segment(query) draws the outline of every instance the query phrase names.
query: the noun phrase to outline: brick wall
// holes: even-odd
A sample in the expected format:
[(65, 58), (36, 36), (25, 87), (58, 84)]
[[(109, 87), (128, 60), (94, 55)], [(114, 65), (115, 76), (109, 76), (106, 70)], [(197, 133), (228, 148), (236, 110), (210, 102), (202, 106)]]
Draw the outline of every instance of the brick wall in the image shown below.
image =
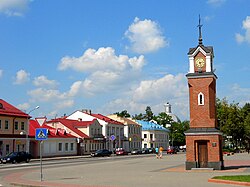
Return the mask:
[[(221, 135), (196, 135), (192, 136), (188, 135), (187, 137), (186, 135), (186, 146), (187, 144), (186, 151), (186, 161), (193, 162), (197, 161), (198, 159), (197, 142), (203, 140), (207, 141), (208, 155), (208, 162), (217, 162), (222, 160), (221, 147)], [(212, 145), (215, 144), (217, 145)]]
[[(216, 127), (216, 109), (215, 105), (216, 99), (216, 95), (215, 91), (216, 89), (216, 85), (215, 78), (210, 77), (204, 78), (189, 78), (188, 81), (189, 86), (190, 106), (190, 127), (192, 128), (205, 127), (212, 128)], [(198, 95), (201, 91), (204, 95), (204, 105), (198, 105)]]

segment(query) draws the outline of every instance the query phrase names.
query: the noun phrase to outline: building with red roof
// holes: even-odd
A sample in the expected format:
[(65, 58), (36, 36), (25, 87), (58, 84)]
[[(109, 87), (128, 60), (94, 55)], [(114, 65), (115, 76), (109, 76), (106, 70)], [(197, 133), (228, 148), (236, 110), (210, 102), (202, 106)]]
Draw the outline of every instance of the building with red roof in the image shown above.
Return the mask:
[(24, 112), (15, 107), (4, 100), (0, 98), (0, 155), (4, 156), (10, 152), (15, 151), (24, 151), (28, 148), (27, 141), (26, 132), (28, 132), (28, 123), (30, 116)]
[(59, 129), (57, 128), (63, 129), (68, 133), (73, 135), (73, 136), (77, 137), (78, 146), (78, 155), (86, 154), (90, 154), (90, 153), (99, 149), (103, 149), (104, 147), (104, 138), (102, 134), (102, 126), (97, 119), (93, 119), (89, 121), (83, 121), (79, 119), (77, 120), (62, 118), (57, 118), (47, 122), (47, 125), (54, 128)]
[(72, 156), (77, 155), (77, 137), (66, 131), (65, 129), (61, 128), (54, 128), (46, 124), (46, 121), (41, 127), (39, 124), (36, 120), (30, 120), (29, 130), (30, 142), (30, 152), (34, 158), (39, 157), (40, 153), (39, 145), (40, 141), (35, 139), (36, 133), (36, 129), (42, 128), (46, 128), (47, 130), (47, 140), (43, 140), (43, 157), (65, 156)]
[(116, 148), (123, 147), (124, 137), (124, 124), (118, 121), (112, 119), (108, 117), (101, 114), (94, 114), (89, 110), (79, 110), (74, 112), (66, 118), (69, 119), (83, 121), (90, 121), (95, 119), (99, 120), (98, 121), (102, 126), (102, 133), (105, 139), (104, 140), (105, 145), (104, 147), (109, 150), (114, 151)]

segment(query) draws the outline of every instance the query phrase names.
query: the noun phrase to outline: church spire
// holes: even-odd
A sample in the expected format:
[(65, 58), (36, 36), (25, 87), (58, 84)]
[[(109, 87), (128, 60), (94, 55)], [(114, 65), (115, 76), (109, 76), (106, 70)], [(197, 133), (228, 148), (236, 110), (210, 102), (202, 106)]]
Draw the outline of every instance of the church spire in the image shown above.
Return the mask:
[(199, 27), (199, 38), (198, 42), (199, 40), (199, 45), (202, 45), (202, 36), (201, 27), (204, 25), (201, 25), (201, 21), (200, 16), (199, 14), (199, 25), (196, 27)]

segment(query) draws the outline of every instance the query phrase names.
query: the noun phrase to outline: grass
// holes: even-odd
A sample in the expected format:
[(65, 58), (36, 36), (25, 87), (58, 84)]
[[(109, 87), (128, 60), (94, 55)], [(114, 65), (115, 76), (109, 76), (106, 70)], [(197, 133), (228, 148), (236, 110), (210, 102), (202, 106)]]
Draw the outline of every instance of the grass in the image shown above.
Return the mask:
[(214, 179), (229, 180), (233, 181), (246, 182), (250, 182), (250, 175), (236, 175), (234, 176), (216, 176), (212, 178)]

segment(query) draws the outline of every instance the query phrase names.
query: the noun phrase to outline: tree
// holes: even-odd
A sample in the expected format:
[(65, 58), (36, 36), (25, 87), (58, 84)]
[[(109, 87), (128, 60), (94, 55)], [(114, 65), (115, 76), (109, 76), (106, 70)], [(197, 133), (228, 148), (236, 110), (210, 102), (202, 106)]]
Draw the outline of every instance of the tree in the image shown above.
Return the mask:
[(115, 114), (120, 117), (124, 117), (125, 118), (130, 117), (130, 114), (126, 111), (128, 110), (124, 110), (120, 112), (116, 112)]
[(188, 130), (189, 128), (189, 121), (185, 121), (181, 122), (172, 122), (172, 126), (169, 128), (170, 132), (170, 140), (174, 140), (173, 141), (174, 146), (181, 146), (186, 144), (186, 141), (184, 132)]
[(140, 113), (139, 115), (135, 114), (133, 117), (133, 119), (139, 120), (150, 121), (152, 120), (154, 116), (150, 106), (147, 106), (145, 110), (146, 113), (144, 114)]
[(233, 144), (237, 147), (241, 145), (243, 142), (243, 145), (245, 141), (244, 137), (246, 129), (245, 130), (244, 120), (244, 116), (241, 109), (237, 103), (228, 104), (228, 102), (224, 97), (223, 100), (217, 99), (217, 113), (218, 125), (221, 131), (227, 136), (232, 136), (232, 140)]
[(158, 124), (166, 128), (166, 127), (169, 123), (171, 126), (172, 121), (173, 123), (172, 117), (165, 113), (166, 112), (162, 112), (157, 115), (159, 116), (154, 116), (153, 119), (154, 120), (158, 123), (156, 124)]
[(140, 113), (139, 115), (135, 114), (132, 118), (136, 120), (143, 120), (144, 118), (144, 114)]
[(146, 113), (144, 119), (147, 121), (151, 121), (152, 120), (154, 116), (150, 106), (147, 106), (145, 111)]

